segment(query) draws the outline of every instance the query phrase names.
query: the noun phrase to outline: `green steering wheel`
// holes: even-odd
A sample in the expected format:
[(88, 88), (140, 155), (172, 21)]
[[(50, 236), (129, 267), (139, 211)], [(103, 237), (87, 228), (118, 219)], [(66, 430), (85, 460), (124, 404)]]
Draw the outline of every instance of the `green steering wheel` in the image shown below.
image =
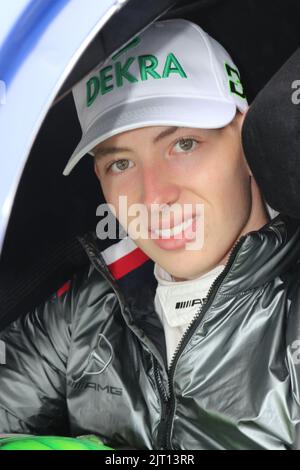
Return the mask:
[(89, 435), (76, 438), (53, 436), (15, 435), (6, 436), (0, 439), (0, 450), (114, 450), (102, 443), (102, 442), (96, 435)]

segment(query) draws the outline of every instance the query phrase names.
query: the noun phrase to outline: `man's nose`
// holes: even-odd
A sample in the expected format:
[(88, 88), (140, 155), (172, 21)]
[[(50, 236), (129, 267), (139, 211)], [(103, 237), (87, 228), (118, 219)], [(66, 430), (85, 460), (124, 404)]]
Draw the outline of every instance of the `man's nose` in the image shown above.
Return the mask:
[(147, 165), (143, 170), (142, 187), (142, 201), (149, 210), (152, 204), (160, 204), (158, 205), (167, 204), (172, 205), (178, 200), (180, 191), (178, 185), (171, 176), (170, 171), (165, 165), (152, 165), (151, 166)]

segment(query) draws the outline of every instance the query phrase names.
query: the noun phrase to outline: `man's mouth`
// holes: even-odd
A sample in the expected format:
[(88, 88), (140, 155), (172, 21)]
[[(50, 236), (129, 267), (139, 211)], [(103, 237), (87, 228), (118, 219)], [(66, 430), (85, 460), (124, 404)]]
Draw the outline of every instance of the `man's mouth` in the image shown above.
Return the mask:
[(160, 238), (172, 238), (178, 235), (186, 230), (193, 222), (196, 216), (193, 216), (185, 221), (171, 228), (159, 229), (153, 229), (149, 232), (153, 234), (154, 234)]

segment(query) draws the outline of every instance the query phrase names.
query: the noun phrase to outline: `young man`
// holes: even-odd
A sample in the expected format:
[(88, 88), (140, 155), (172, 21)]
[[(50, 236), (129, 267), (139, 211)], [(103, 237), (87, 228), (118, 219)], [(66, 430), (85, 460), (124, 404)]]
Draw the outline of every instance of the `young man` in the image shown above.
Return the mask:
[[(99, 240), (91, 233), (80, 240), (91, 262), (88, 270), (77, 275), (54, 296), (5, 330), (0, 336), (6, 345), (6, 364), (0, 367), (0, 432), (79, 435), (95, 433), (114, 448), (155, 449), (288, 449), (296, 447), (298, 423), (300, 419), (299, 394), (299, 272), (300, 232), (292, 221), (280, 216), (271, 221), (259, 189), (245, 160), (241, 143), (241, 128), (247, 105), (238, 70), (225, 50), (197, 26), (184, 20), (172, 20), (153, 24), (74, 88), (74, 97), (84, 136), (64, 170), (66, 175), (87, 152), (94, 153), (95, 170), (106, 200), (116, 210), (116, 217), (129, 235), (101, 253)], [(143, 207), (148, 218), (141, 218), (139, 235), (133, 239), (134, 214), (129, 209), (136, 204)], [(189, 249), (198, 230), (203, 235), (198, 249)], [(128, 211), (121, 205), (121, 196), (126, 196)], [(188, 216), (182, 210), (186, 204), (192, 207)]]

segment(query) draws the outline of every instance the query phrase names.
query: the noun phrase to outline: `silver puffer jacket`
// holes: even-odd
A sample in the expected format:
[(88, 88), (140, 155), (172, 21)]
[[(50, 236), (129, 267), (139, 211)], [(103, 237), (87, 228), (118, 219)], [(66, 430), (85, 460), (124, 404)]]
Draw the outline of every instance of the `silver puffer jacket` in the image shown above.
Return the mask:
[(115, 449), (294, 449), (298, 447), (300, 412), (300, 229), (296, 223), (281, 215), (262, 228), (240, 239), (233, 249), (225, 269), (213, 284), (208, 296), (179, 346), (169, 369), (166, 364), (166, 350), (163, 328), (153, 306), (156, 284), (153, 272), (153, 261), (136, 257), (132, 268), (128, 267), (129, 257), (122, 257), (118, 276), (114, 277), (102, 254), (95, 236), (91, 233), (80, 239), (90, 261), (90, 267), (75, 275), (71, 282), (47, 301), (12, 324), (0, 334), (6, 349), (6, 364), (0, 366), (0, 433), (23, 433), (69, 435), (97, 434)]

